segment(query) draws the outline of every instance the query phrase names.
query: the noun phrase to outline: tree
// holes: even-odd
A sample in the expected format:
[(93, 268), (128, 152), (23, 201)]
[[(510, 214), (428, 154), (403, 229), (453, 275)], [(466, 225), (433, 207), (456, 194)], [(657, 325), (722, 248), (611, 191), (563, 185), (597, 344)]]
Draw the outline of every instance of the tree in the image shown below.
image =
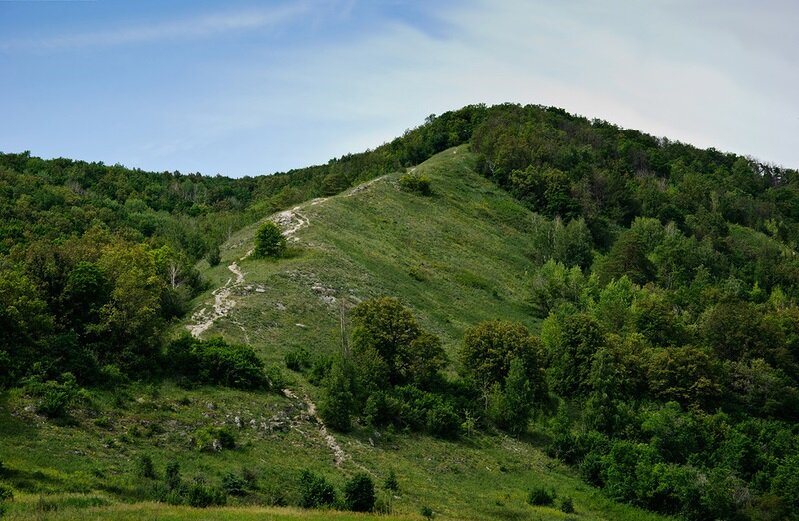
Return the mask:
[(554, 345), (549, 346), (552, 363), (552, 380), (554, 388), (564, 396), (571, 396), (584, 395), (591, 391), (591, 369), (593, 358), (596, 352), (605, 345), (604, 331), (599, 323), (593, 316), (583, 313), (579, 313), (562, 318), (560, 326), (560, 334)]
[(715, 403), (720, 394), (721, 390), (718, 380), (719, 367), (715, 358), (706, 350), (690, 346), (656, 349), (650, 360), (648, 374), (650, 389), (655, 396), (662, 400), (674, 400), (684, 405), (692, 405), (709, 406)]
[(336, 495), (335, 488), (322, 476), (317, 475), (307, 469), (302, 471), (300, 478), (301, 498), (300, 505), (304, 508), (316, 508), (322, 506), (326, 506), (333, 505), (336, 500)]
[(347, 509), (352, 511), (361, 512), (368, 512), (372, 511), (375, 501), (375, 495), (374, 484), (371, 478), (365, 473), (358, 473), (347, 482), (344, 487), (344, 501)]
[(602, 280), (606, 282), (627, 275), (632, 282), (639, 285), (643, 285), (655, 277), (655, 269), (652, 263), (647, 257), (645, 240), (631, 229), (621, 235), (613, 245), (607, 255), (601, 261), (598, 268)]
[(442, 369), (446, 366), (448, 359), (441, 342), (440, 338), (428, 332), (424, 331), (408, 345), (399, 350), (397, 357), (397, 369), (403, 380), (413, 384), (423, 389), (432, 387), (438, 378)]
[[(518, 431), (522, 423), (525, 425), (534, 404), (541, 401), (546, 395), (546, 385), (539, 354), (539, 340), (531, 336), (526, 327), (519, 323), (495, 320), (483, 322), (465, 331), (461, 356), (461, 360), (465, 377), (475, 383), (486, 399), (486, 406), (500, 425), (511, 430)], [(511, 410), (520, 406), (522, 410)]]
[(327, 425), (337, 430), (344, 432), (351, 430), (352, 417), (355, 412), (355, 402), (352, 390), (352, 375), (346, 360), (340, 358), (335, 360), (323, 382), (324, 395), (319, 408), (320, 415)]
[(398, 299), (389, 296), (365, 301), (357, 305), (352, 312), (353, 329), (351, 343), (354, 358), (373, 358), (377, 354), (378, 360), (372, 360), (377, 365), (383, 361), (390, 384), (394, 385), (411, 380), (415, 376), (410, 372), (415, 368), (426, 367), (426, 372), (439, 367), (443, 352), (438, 344), (428, 336), (414, 345), (414, 341), (420, 338), (422, 331), (409, 309), (405, 308)]
[(544, 317), (563, 303), (576, 303), (586, 283), (585, 277), (579, 267), (575, 266), (568, 268), (560, 262), (550, 259), (541, 268), (532, 278), (530, 285), (531, 293), (531, 303), (535, 307), (537, 316)]
[(489, 388), (496, 383), (502, 384), (508, 374), (511, 360), (517, 357), (535, 356), (535, 344), (525, 326), (516, 322), (495, 320), (482, 322), (466, 330), (461, 351), (461, 359), (465, 374), (485, 389)]
[(271, 221), (265, 221), (259, 228), (256, 234), (255, 241), (254, 256), (257, 258), (265, 258), (269, 257), (274, 258), (280, 257), (284, 254), (286, 247), (286, 239), (278, 225)]
[(555, 260), (562, 263), (567, 266), (578, 266), (583, 269), (589, 267), (592, 257), (592, 248), (593, 244), (591, 234), (583, 218), (570, 220), (565, 226), (561, 219), (555, 219), (552, 240), (552, 255)]
[(509, 371), (501, 388), (497, 383), (493, 388), (489, 406), (489, 415), (494, 423), (499, 427), (507, 430), (515, 434), (523, 433), (526, 429), (533, 410), (536, 397), (530, 382), (527, 377), (525, 365), (520, 358), (513, 358), (510, 364)]

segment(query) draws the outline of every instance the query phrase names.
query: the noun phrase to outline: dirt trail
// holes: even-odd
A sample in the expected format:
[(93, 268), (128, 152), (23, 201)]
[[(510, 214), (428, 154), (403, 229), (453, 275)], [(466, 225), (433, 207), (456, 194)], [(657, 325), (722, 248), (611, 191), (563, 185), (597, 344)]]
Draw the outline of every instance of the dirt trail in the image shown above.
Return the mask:
[(348, 457), (345, 452), (338, 443), (334, 436), (330, 434), (323, 422), (318, 416), (316, 412), (316, 406), (307, 396), (301, 400), (294, 392), (289, 389), (283, 389), (283, 393), (286, 397), (294, 400), (303, 401), (306, 405), (308, 414), (320, 427), (320, 434), (333, 453), (336, 466), (340, 466)]
[[(198, 337), (212, 326), (219, 319), (228, 315), (237, 303), (233, 297), (235, 290), (239, 289), (244, 283), (245, 273), (241, 271), (237, 263), (252, 255), (253, 251), (251, 248), (245, 255), (227, 267), (236, 278), (230, 277), (223, 286), (213, 291), (214, 301), (211, 309), (206, 306), (194, 312), (191, 318), (193, 323), (185, 327), (194, 337)], [(328, 197), (317, 198), (287, 210), (276, 213), (269, 218), (281, 227), (284, 235), (288, 241), (295, 242), (299, 241), (295, 234), (301, 229), (309, 225), (311, 221), (301, 210), (309, 206), (315, 206), (324, 202), (329, 199)], [(348, 190), (344, 195), (350, 197), (369, 188), (372, 184), (386, 178), (385, 174)]]
[(232, 308), (236, 306), (236, 301), (232, 297), (233, 290), (243, 284), (245, 273), (241, 271), (236, 262), (234, 262), (227, 267), (235, 276), (235, 281), (233, 277), (229, 278), (223, 286), (213, 291), (214, 301), (212, 309), (204, 307), (192, 314), (192, 320), (194, 323), (186, 326), (187, 328), (194, 337), (198, 337), (204, 332), (211, 327), (216, 320), (227, 315)]
[[(212, 326), (219, 319), (226, 316), (236, 305), (236, 301), (233, 297), (234, 291), (243, 286), (245, 273), (240, 270), (236, 261), (227, 267), (236, 277), (228, 279), (224, 285), (213, 292), (214, 302), (211, 310), (206, 306), (194, 312), (191, 317), (193, 323), (185, 327), (194, 337), (198, 337)], [(287, 210), (276, 213), (269, 218), (281, 227), (284, 235), (288, 241), (295, 242), (299, 241), (295, 234), (301, 229), (309, 225), (311, 221), (301, 210), (306, 207), (318, 205), (330, 199), (326, 197), (317, 198)], [(372, 184), (386, 178), (385, 174), (348, 190), (344, 195), (350, 197), (369, 188)], [(238, 262), (242, 261), (252, 255), (253, 251), (251, 248)]]

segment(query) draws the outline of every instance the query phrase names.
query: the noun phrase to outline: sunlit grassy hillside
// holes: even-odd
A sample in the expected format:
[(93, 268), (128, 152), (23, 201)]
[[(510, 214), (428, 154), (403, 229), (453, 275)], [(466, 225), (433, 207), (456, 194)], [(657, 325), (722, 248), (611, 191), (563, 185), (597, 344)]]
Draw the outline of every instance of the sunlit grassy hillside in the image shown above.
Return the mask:
[[(431, 178), (432, 196), (423, 196), (398, 189), (399, 173), (381, 177), (366, 185), (328, 199), (308, 202), (277, 218), (291, 234), (289, 256), (276, 261), (248, 258), (257, 224), (239, 231), (222, 247), (222, 262), (213, 268), (200, 264), (216, 293), (208, 292), (195, 300), (197, 314), (175, 327), (175, 334), (214, 315), (214, 302), (221, 305), (216, 318), (201, 334), (205, 338), (220, 334), (230, 341), (252, 345), (267, 362), (282, 367), (287, 387), (299, 398), (210, 387), (182, 388), (173, 383), (136, 384), (90, 394), (68, 422), (59, 425), (33, 414), (29, 399), (18, 392), (4, 395), (0, 405), (0, 459), (6, 466), (2, 479), (17, 491), (7, 513), (9, 519), (327, 519), (332, 513), (269, 508), (253, 505), (296, 503), (298, 474), (305, 467), (326, 477), (339, 488), (355, 472), (367, 472), (377, 484), (379, 504), (400, 518), (422, 519), (421, 509), (428, 506), (438, 519), (568, 519), (557, 507), (533, 507), (526, 502), (531, 487), (542, 485), (574, 500), (577, 520), (644, 520), (662, 517), (610, 502), (567, 468), (539, 451), (536, 439), (521, 441), (503, 435), (469, 434), (454, 442), (417, 434), (375, 431), (359, 426), (350, 434), (332, 433), (344, 456), (340, 464), (303, 399), (317, 400), (318, 389), (283, 366), (284, 354), (301, 346), (312, 352), (334, 352), (339, 349), (348, 309), (361, 300), (382, 295), (395, 296), (412, 309), (423, 326), (441, 336), (454, 365), (463, 330), (484, 319), (499, 318), (521, 321), (534, 330), (537, 326), (526, 304), (530, 213), (473, 170), (474, 158), (465, 147), (444, 151), (414, 170)], [(183, 478), (219, 484), (227, 473), (252, 478), (247, 494), (227, 500), (230, 507), (202, 510), (149, 503), (169, 461), (178, 461)], [(227, 426), (235, 433), (236, 447), (217, 452), (200, 450), (197, 442), (203, 429)], [(153, 459), (156, 479), (136, 477), (136, 463), (145, 453)], [(382, 484), (392, 468), (400, 484), (397, 492), (386, 491)], [(335, 519), (365, 519), (361, 515), (337, 513)]]

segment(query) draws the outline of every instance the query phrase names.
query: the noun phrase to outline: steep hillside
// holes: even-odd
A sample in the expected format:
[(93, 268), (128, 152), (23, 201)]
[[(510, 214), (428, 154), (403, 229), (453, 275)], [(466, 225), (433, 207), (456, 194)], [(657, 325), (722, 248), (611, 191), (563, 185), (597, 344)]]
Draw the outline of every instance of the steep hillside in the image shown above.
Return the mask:
[(206, 273), (222, 291), (215, 290), (216, 310), (211, 296), (198, 298), (198, 309), (186, 327), (205, 337), (220, 334), (231, 340), (256, 346), (265, 358), (279, 361), (293, 346), (332, 352), (340, 347), (340, 315), (356, 303), (375, 296), (394, 295), (413, 310), (425, 326), (441, 336), (450, 353), (459, 344), (465, 328), (485, 319), (504, 317), (536, 326), (529, 309), (525, 273), (530, 268), (528, 235), (533, 215), (500, 189), (474, 171), (475, 158), (464, 146), (445, 151), (412, 170), (431, 177), (433, 194), (427, 197), (400, 190), (397, 173), (383, 176), (340, 195), (313, 200), (271, 217), (285, 228), (291, 249), (288, 258), (274, 261), (252, 259), (251, 252), (258, 223), (240, 230), (222, 248), (222, 263)]
[[(151, 515), (191, 518), (205, 514), (164, 505), (233, 506), (244, 510), (208, 510), (209, 515), (297, 517), (296, 511), (270, 507), (335, 505), (355, 508), (342, 492), (372, 481), (377, 487), (376, 512), (472, 519), (560, 518), (573, 507), (581, 519), (657, 519), (639, 508), (688, 520), (799, 519), (799, 172), (717, 150), (705, 150), (544, 106), (473, 106), (443, 115), (381, 147), (322, 165), (256, 180), (188, 180), (143, 174), (126, 184), (124, 169), (7, 154), (0, 163), (0, 213), (10, 217), (0, 261), (0, 506), (20, 519), (58, 510), (59, 518), (81, 517), (93, 505), (100, 517)], [(258, 237), (271, 231), (277, 255), (256, 259)], [(226, 214), (237, 186), (249, 201)], [(70, 218), (50, 229), (44, 223), (62, 213)], [(182, 229), (190, 230), (196, 253), (184, 243)], [(235, 232), (233, 222), (252, 223)]]
[[(10, 519), (26, 519), (43, 515), (58, 519), (84, 518), (88, 506), (96, 519), (150, 516), (179, 519), (265, 516), (293, 519), (297, 512), (251, 507), (246, 510), (209, 510), (204, 512), (147, 504), (123, 506), (118, 502), (148, 499), (158, 481), (136, 477), (142, 456), (151, 457), (156, 475), (161, 477), (168, 462), (178, 462), (182, 476), (216, 484), (226, 475), (250, 476), (252, 483), (244, 497), (230, 496), (229, 503), (296, 504), (299, 471), (304, 468), (325, 476), (339, 488), (348, 476), (364, 471), (376, 480), (381, 508), (419, 519), (420, 508), (428, 505), (437, 516), (450, 519), (563, 519), (557, 506), (532, 506), (527, 503), (530, 487), (543, 486), (556, 491), (559, 498), (571, 497), (581, 519), (658, 519), (656, 515), (613, 503), (579, 480), (575, 473), (529, 444), (503, 435), (468, 434), (454, 442), (423, 435), (359, 427), (349, 434), (333, 433), (320, 426), (314, 408), (320, 391), (299, 374), (284, 370), (284, 395), (210, 387), (178, 387), (171, 383), (133, 384), (115, 390), (97, 391), (73, 411), (68, 425), (55, 424), (35, 414), (30, 397), (14, 392), (0, 406), (0, 460), (6, 465), (5, 477), (18, 491), (8, 513)], [(199, 266), (216, 288), (196, 299), (196, 311), (174, 333), (188, 329), (202, 337), (220, 335), (231, 341), (252, 344), (263, 358), (282, 367), (285, 354), (300, 347), (316, 352), (333, 353), (340, 351), (341, 319), (356, 302), (379, 295), (399, 296), (426, 328), (441, 336), (453, 360), (465, 328), (487, 318), (510, 318), (537, 327), (527, 304), (528, 235), (533, 216), (473, 169), (475, 157), (464, 146), (445, 151), (414, 169), (430, 177), (433, 194), (426, 197), (398, 189), (399, 173), (384, 176), (339, 195), (305, 203), (271, 218), (281, 223), (291, 240), (288, 257), (275, 261), (250, 258), (256, 224), (237, 232), (222, 248), (222, 261), (218, 267)], [(201, 448), (202, 431), (226, 426), (234, 433), (236, 448), (214, 452)], [(381, 485), (392, 469), (398, 478), (399, 491), (389, 492)]]

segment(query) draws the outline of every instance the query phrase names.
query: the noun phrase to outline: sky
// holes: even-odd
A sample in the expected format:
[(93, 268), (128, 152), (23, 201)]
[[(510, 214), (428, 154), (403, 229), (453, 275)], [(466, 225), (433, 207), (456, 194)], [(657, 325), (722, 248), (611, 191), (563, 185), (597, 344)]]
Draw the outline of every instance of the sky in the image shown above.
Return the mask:
[(791, 168), (799, 168), (799, 4), (793, 0), (453, 0), (181, 1), (145, 0), (0, 2), (0, 151), (98, 161), (149, 170), (233, 176), (260, 175), (326, 162), (331, 158), (377, 146), (422, 123), (425, 117), (475, 103), (526, 103), (561, 107), (567, 111), (704, 147), (737, 153)]

